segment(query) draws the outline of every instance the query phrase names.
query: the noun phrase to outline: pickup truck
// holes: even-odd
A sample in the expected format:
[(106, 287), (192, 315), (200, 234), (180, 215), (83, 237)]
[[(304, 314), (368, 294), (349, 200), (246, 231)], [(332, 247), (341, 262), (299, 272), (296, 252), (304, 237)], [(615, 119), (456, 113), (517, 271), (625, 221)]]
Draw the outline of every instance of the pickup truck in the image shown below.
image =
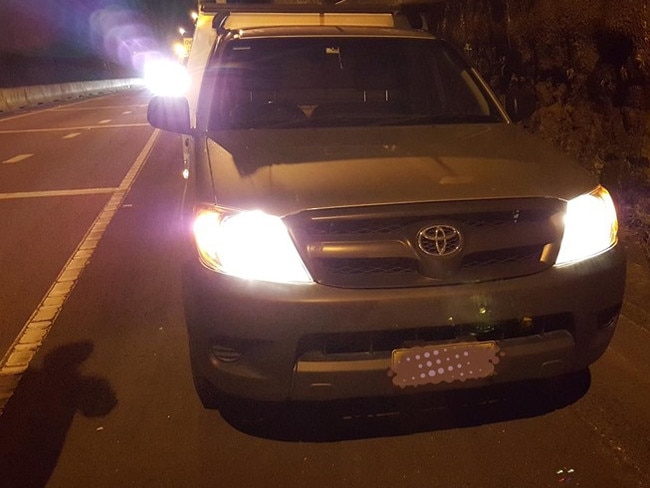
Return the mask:
[(186, 185), (183, 224), (187, 252), (183, 271), (185, 308), (192, 370), (197, 391), (205, 406), (215, 406), (221, 397), (280, 402), (404, 395), (555, 377), (585, 369), (602, 355), (613, 336), (624, 295), (625, 258), (618, 241), (616, 208), (607, 190), (575, 162), (514, 124), (490, 88), (452, 45), (423, 30), (413, 29), (399, 11), (344, 6), (223, 4), (202, 2), (187, 67), (192, 82), (185, 96), (152, 97), (147, 111), (150, 124), (183, 135)]

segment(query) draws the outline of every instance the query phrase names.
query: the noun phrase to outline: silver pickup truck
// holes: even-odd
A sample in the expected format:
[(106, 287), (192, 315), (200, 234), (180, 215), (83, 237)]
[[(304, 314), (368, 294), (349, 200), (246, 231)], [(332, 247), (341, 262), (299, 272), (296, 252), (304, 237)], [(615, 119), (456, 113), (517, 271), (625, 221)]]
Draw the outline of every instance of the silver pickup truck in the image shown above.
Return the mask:
[(607, 190), (574, 162), (514, 125), (487, 85), (449, 43), (408, 26), (399, 12), (337, 7), (222, 4), (203, 2), (187, 67), (192, 83), (185, 97), (153, 97), (147, 110), (151, 125), (184, 135), (186, 190), (183, 218), (188, 253), (184, 268), (185, 306), (193, 375), (199, 396), (210, 407), (221, 395), (266, 401), (315, 400), (399, 395), (553, 377), (585, 369), (603, 354), (614, 332), (624, 293), (625, 259), (617, 238), (617, 212)]

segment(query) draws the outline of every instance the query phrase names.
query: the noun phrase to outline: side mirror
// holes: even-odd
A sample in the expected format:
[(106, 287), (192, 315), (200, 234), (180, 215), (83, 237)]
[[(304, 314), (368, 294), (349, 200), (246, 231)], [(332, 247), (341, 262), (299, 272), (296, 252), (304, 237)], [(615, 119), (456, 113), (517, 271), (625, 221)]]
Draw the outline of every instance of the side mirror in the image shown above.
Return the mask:
[(160, 129), (176, 133), (189, 134), (193, 133), (190, 123), (189, 103), (185, 97), (173, 97), (155, 96), (149, 101), (147, 113), (148, 122), (153, 126)]

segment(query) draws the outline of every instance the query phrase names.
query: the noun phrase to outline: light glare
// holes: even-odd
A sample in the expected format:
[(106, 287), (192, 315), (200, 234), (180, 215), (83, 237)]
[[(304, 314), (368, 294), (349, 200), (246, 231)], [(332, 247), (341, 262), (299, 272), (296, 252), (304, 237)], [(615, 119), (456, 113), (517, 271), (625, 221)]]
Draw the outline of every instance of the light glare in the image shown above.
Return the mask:
[(156, 95), (161, 96), (183, 96), (187, 91), (190, 85), (190, 78), (185, 68), (177, 62), (165, 59), (155, 59), (148, 62), (144, 69), (144, 78), (147, 88)]
[(582, 195), (568, 202), (564, 220), (565, 229), (561, 247), (556, 264), (561, 265), (582, 260), (596, 255), (608, 249), (616, 243), (618, 226), (616, 211), (611, 197), (605, 188), (599, 186), (596, 190), (588, 194)]
[(217, 210), (202, 209), (196, 216), (194, 230), (197, 247), (203, 262), (211, 268), (221, 272), (246, 279), (287, 283), (306, 283), (312, 281), (282, 220), (259, 211), (244, 212), (231, 215), (220, 214)]

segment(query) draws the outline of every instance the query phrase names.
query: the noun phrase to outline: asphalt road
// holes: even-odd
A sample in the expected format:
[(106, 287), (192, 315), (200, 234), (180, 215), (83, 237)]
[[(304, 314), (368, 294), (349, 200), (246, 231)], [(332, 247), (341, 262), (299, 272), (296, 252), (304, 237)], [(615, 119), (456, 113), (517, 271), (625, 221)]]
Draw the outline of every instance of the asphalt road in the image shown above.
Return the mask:
[[(182, 191), (180, 137), (155, 131), (145, 123), (147, 94), (133, 91), (0, 119), (0, 358), (0, 405), (5, 404), (0, 420), (0, 487), (428, 487), (650, 487), (650, 339), (648, 312), (650, 305), (650, 275), (645, 257), (629, 242), (629, 276), (626, 303), (612, 347), (591, 369), (557, 386), (527, 384), (470, 394), (418, 397), (393, 401), (372, 400), (289, 406), (265, 422), (248, 424), (235, 412), (204, 411), (192, 389), (180, 293), (177, 215)], [(21, 378), (13, 396), (6, 400), (17, 378)]]

